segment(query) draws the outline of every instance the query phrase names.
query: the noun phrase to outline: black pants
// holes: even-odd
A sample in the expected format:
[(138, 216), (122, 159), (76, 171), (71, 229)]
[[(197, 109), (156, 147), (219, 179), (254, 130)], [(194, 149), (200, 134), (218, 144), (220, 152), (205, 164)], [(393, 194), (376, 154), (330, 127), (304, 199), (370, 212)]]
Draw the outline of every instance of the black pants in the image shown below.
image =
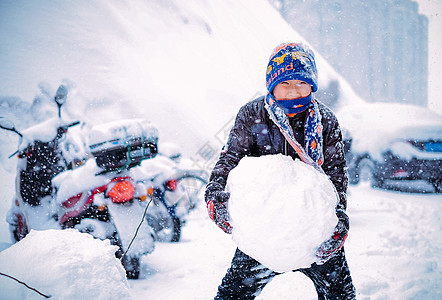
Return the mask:
[[(265, 285), (271, 281), (275, 275), (281, 274), (270, 270), (238, 249), (237, 249), (230, 267), (218, 288), (218, 292), (215, 299), (224, 300), (253, 299), (260, 294)], [(343, 249), (323, 265), (313, 264), (310, 268), (294, 270), (302, 272), (312, 280), (316, 289), (319, 300), (334, 299), (338, 300), (355, 299), (355, 289), (353, 285), (350, 273)]]

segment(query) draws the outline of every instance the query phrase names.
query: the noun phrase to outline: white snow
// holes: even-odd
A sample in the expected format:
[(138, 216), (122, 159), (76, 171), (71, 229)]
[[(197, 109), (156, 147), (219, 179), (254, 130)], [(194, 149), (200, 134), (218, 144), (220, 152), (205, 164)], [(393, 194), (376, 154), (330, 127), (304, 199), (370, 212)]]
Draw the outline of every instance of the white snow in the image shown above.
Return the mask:
[[(249, 0), (210, 2), (198, 0), (165, 2), (160, 0), (146, 1), (126, 1), (111, 2), (102, 0), (46, 3), (37, 4), (7, 0), (0, 3), (1, 24), (0, 31), (3, 41), (0, 45), (0, 96), (16, 96), (28, 102), (36, 95), (38, 83), (44, 81), (55, 90), (63, 78), (67, 78), (73, 83), (75, 94), (68, 96), (67, 105), (94, 124), (116, 119), (146, 117), (159, 127), (161, 137), (183, 144), (190, 138), (199, 145), (188, 145), (187, 153), (193, 152), (227, 122), (241, 105), (255, 95), (265, 93), (265, 72), (269, 56), (274, 47), (283, 41), (301, 41), (308, 44), (308, 40), (295, 32), (266, 0), (254, 1)], [(320, 86), (326, 87), (331, 80), (339, 80), (341, 86), (342, 103), (358, 103), (362, 101), (320, 55), (316, 53)]]
[(156, 126), (150, 123), (145, 119), (131, 119), (129, 120), (117, 120), (94, 126), (89, 133), (89, 142), (92, 152), (98, 151), (102, 149), (107, 149), (110, 147), (114, 147), (127, 145), (132, 140), (140, 136), (145, 142), (150, 141), (155, 142), (158, 138), (158, 130)]
[(60, 204), (70, 198), (78, 194), (104, 185), (110, 182), (111, 178), (108, 176), (103, 175), (99, 176), (94, 175), (102, 171), (97, 165), (94, 160), (89, 160), (79, 168), (72, 170), (68, 170), (59, 174), (53, 178), (53, 186), (57, 188), (57, 197), (56, 201)]
[(60, 120), (57, 116), (50, 119), (37, 125), (22, 131), (23, 139), (20, 145), (19, 149), (21, 150), (28, 145), (31, 141), (38, 140), (44, 142), (48, 142), (52, 140), (56, 136), (57, 132), (57, 128), (62, 125)]
[[(36, 289), (42, 293), (55, 299), (127, 299), (131, 298), (125, 271), (118, 259), (114, 256), (117, 246), (111, 246), (108, 240), (103, 241), (95, 239), (90, 235), (71, 229), (63, 231), (59, 230), (31, 231), (26, 238), (0, 253), (0, 260), (1, 272), (10, 275)], [(9, 278), (0, 275), (0, 288), (2, 292), (2, 299), (40, 299), (44, 298)]]
[(265, 266), (276, 272), (285, 272), (302, 268), (309, 268), (315, 261), (315, 251), (321, 243), (331, 237), (338, 220), (335, 213), (337, 198), (331, 182), (328, 177), (298, 159), (294, 160), (290, 157), (279, 154), (260, 157), (246, 157), (242, 159), (236, 168), (231, 171), (228, 180), (228, 188), (231, 193), (229, 208), (233, 230), (232, 235), (234, 241), (243, 252), (254, 258)]

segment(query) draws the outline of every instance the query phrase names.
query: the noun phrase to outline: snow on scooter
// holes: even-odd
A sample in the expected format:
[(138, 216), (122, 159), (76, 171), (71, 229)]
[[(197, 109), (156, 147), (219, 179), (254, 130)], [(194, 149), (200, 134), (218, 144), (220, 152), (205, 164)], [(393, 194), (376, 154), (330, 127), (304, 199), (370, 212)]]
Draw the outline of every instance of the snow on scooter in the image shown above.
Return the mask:
[(146, 217), (147, 222), (154, 230), (156, 240), (162, 242), (176, 242), (180, 241), (182, 220), (184, 214), (177, 211), (177, 203), (170, 203), (165, 196), (167, 190), (172, 192), (176, 190), (175, 169), (175, 164), (168, 158), (159, 154), (153, 159), (143, 161), (138, 169), (138, 184), (144, 187), (145, 195), (143, 196), (153, 200), (147, 212)]
[(176, 242), (180, 241), (181, 235), (181, 228), (185, 223), (189, 212), (197, 203), (198, 191), (201, 191), (207, 183), (205, 174), (201, 170), (182, 168), (179, 163), (178, 159), (181, 154), (176, 151), (171, 152), (170, 143), (161, 144), (161, 147), (166, 146), (160, 149), (158, 154), (155, 158), (143, 161), (137, 169), (138, 174), (137, 176), (139, 184), (143, 184), (147, 193), (145, 197), (153, 198), (151, 206), (147, 212), (146, 217), (148, 224), (154, 229), (156, 240), (163, 242)]
[(205, 170), (196, 165), (194, 161), (188, 158), (183, 157), (179, 146), (169, 142), (161, 144), (161, 155), (166, 156), (175, 163), (175, 172), (174, 177), (176, 181), (176, 188), (173, 192), (166, 189), (165, 196), (170, 203), (179, 203), (177, 208), (179, 211), (183, 210), (188, 213), (197, 207), (199, 203), (203, 202), (205, 186), (208, 184), (209, 173)]
[(24, 238), (31, 229), (60, 229), (51, 217), (50, 207), (52, 187), (51, 182), (52, 178), (61, 172), (71, 168), (78, 162), (83, 160), (86, 155), (84, 144), (79, 137), (71, 134), (70, 128), (79, 124), (80, 122), (67, 122), (61, 118), (61, 109), (68, 97), (68, 88), (64, 85), (60, 85), (53, 99), (58, 108), (58, 117), (54, 117), (30, 127), (20, 132), (15, 127), (13, 123), (4, 119), (0, 119), (0, 128), (14, 132), (20, 137), (18, 149), (11, 157), (17, 154), (18, 159), (17, 166), (15, 195), (13, 199), (11, 208), (7, 214), (7, 221), (9, 225), (12, 241), (17, 242)]
[(140, 268), (140, 261), (143, 255), (151, 253), (154, 249), (154, 236), (152, 230), (144, 219), (148, 205), (141, 201), (150, 200), (139, 196), (144, 193), (144, 187), (137, 184), (137, 166), (145, 159), (152, 159), (157, 153), (157, 144), (158, 136), (157, 129), (143, 120), (121, 120), (96, 126), (91, 129), (89, 140), (90, 150), (95, 159), (91, 159), (81, 167), (61, 173), (53, 179), (55, 194), (54, 208), (55, 216), (62, 228), (75, 228), (82, 232), (86, 232), (101, 240), (108, 239), (113, 244), (120, 247), (115, 256), (120, 259), (126, 270), (127, 278), (134, 279), (139, 278)]

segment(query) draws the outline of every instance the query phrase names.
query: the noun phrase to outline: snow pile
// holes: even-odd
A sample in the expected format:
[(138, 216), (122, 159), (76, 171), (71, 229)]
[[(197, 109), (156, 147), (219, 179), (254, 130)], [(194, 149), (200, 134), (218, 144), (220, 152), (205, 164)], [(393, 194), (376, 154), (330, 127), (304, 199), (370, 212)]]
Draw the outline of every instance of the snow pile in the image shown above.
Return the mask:
[[(124, 268), (114, 254), (117, 248), (110, 245), (108, 241), (103, 241), (95, 239), (90, 235), (71, 229), (67, 230), (32, 231), (23, 240), (0, 253), (0, 260), (1, 272), (14, 277), (22, 281), (46, 295), (52, 295), (52, 298), (61, 299), (131, 299), (129, 291)], [(9, 299), (42, 299), (42, 296), (9, 278), (0, 276), (0, 290), (2, 290), (2, 297)]]
[(278, 272), (284, 272), (308, 267), (315, 262), (315, 251), (320, 244), (331, 236), (337, 221), (335, 210), (337, 199), (332, 184), (326, 175), (321, 173), (299, 160), (294, 160), (290, 157), (280, 154), (260, 157), (247, 157), (242, 159), (236, 168), (231, 171), (228, 180), (228, 186), (231, 196), (229, 203), (229, 209), (233, 230), (233, 240), (241, 250), (267, 267)]
[[(148, 117), (153, 123), (158, 124), (162, 138), (184, 144), (191, 138), (192, 142), (184, 150), (184, 154), (197, 152), (236, 112), (239, 107), (256, 95), (265, 93), (265, 74), (269, 56), (275, 46), (282, 42), (291, 41), (309, 43), (306, 39), (296, 33), (267, 0), (255, 1), (248, 0), (208, 1), (199, 0), (179, 1), (134, 1), (78, 0), (72, 1), (32, 3), (12, 1), (0, 1), (1, 36), (0, 51), (0, 101), (6, 97), (15, 96), (27, 102), (32, 101), (39, 83), (51, 97), (62, 79), (68, 78), (78, 93), (69, 92), (67, 105), (93, 125), (116, 119)], [(316, 61), (319, 72), (319, 86), (326, 89), (331, 82), (338, 81), (340, 85), (341, 104), (361, 101), (348, 84), (316, 51)], [(40, 118), (46, 115), (48, 107), (37, 106)], [(47, 101), (46, 97), (39, 96), (42, 104)], [(223, 110), (219, 109), (218, 104), (223, 102)]]

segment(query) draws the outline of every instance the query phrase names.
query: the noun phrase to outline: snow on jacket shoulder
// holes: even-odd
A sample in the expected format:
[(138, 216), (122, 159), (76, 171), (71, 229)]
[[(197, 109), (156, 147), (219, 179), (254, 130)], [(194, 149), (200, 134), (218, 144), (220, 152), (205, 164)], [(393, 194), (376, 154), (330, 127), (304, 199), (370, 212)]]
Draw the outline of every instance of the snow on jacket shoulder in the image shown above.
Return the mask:
[[(235, 123), (230, 132), (228, 140), (221, 153), (219, 159), (212, 172), (209, 185), (213, 182), (221, 183), (222, 186), (225, 186), (229, 172), (235, 167), (244, 156), (261, 156), (281, 153), (295, 158), (299, 158), (295, 151), (287, 142), (277, 127), (270, 118), (265, 108), (265, 102), (263, 96), (247, 103), (241, 107), (236, 117)], [(318, 101), (319, 110), (322, 116), (323, 134), (323, 143), (324, 161), (322, 168), (336, 187), (340, 197), (340, 201), (338, 208), (346, 210), (346, 194), (348, 181), (341, 130), (337, 119), (333, 112), (322, 103)], [(294, 131), (295, 137), (300, 144), (304, 146), (304, 125), (306, 117), (306, 111), (290, 118), (290, 123)]]

